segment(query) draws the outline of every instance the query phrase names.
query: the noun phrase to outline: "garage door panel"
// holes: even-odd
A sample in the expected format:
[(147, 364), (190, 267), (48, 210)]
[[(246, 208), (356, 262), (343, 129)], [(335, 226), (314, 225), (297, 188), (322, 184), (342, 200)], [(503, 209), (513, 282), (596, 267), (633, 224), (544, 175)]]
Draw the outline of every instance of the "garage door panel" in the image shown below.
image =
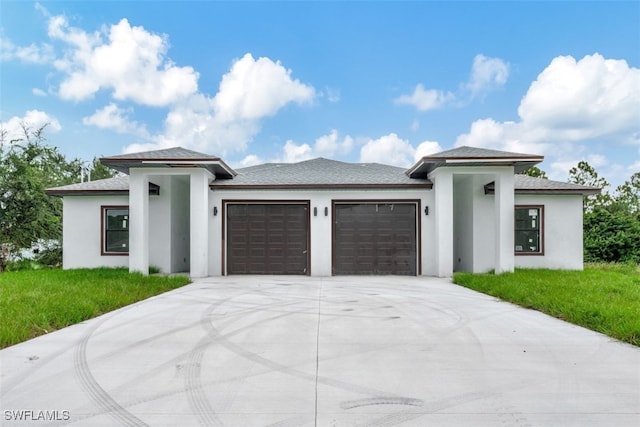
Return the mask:
[(306, 274), (308, 258), (307, 252), (308, 236), (308, 206), (304, 204), (261, 204), (257, 203), (239, 204), (228, 203), (227, 208), (227, 269), (229, 274)]
[(417, 275), (417, 223), (417, 203), (355, 203), (334, 203), (334, 274), (384, 274)]

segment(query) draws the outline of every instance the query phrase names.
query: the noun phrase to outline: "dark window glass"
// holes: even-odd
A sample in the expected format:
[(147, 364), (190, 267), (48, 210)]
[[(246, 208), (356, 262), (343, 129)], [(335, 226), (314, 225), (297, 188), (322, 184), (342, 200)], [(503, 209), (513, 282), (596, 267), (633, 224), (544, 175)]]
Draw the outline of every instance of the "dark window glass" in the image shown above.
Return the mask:
[(542, 253), (541, 231), (542, 209), (537, 207), (515, 207), (515, 253)]
[(105, 246), (104, 251), (107, 253), (129, 253), (129, 216), (128, 209), (124, 208), (108, 208), (104, 210), (105, 220), (105, 236), (104, 241)]

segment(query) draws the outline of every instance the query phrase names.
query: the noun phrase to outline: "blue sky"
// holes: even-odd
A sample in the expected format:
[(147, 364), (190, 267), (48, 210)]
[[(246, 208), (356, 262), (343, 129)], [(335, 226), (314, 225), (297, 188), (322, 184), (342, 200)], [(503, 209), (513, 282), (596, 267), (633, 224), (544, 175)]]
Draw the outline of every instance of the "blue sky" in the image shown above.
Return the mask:
[(319, 156), (348, 161), (380, 162), (407, 167), (424, 155), (462, 145), (546, 155), (542, 167), (554, 179), (566, 180), (569, 168), (585, 159), (616, 186), (640, 170), (640, 2), (272, 2), (152, 1), (32, 2), (3, 0), (0, 5), (0, 123), (11, 136), (23, 121), (34, 127), (49, 121), (48, 140), (67, 156), (83, 158), (178, 146), (221, 156), (234, 167), (272, 161), (298, 161)]

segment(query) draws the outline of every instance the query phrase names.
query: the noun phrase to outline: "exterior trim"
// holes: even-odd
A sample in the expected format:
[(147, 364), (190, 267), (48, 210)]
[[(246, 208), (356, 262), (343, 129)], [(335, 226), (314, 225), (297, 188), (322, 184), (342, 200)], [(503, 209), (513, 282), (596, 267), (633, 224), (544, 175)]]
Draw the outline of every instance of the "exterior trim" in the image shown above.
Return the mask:
[(105, 226), (105, 214), (106, 210), (111, 209), (125, 209), (129, 210), (129, 205), (100, 205), (100, 248), (101, 256), (129, 256), (129, 252), (105, 252), (105, 235), (106, 231)]
[[(129, 194), (129, 189), (115, 190), (63, 190), (49, 189), (44, 192), (50, 196), (62, 197), (65, 196), (81, 196), (83, 195), (94, 196), (127, 195)], [(149, 183), (149, 196), (156, 196), (160, 195), (160, 188), (157, 184)]]
[(341, 189), (345, 188), (354, 189), (383, 189), (387, 188), (394, 189), (402, 189), (400, 188), (412, 189), (419, 188), (432, 189), (433, 183), (383, 184), (298, 184), (239, 184), (237, 185), (232, 183), (228, 184), (220, 184), (215, 181), (210, 184), (210, 189), (221, 190), (245, 190), (249, 189), (264, 190), (271, 189), (275, 190), (292, 189)]
[(332, 253), (331, 260), (331, 266), (332, 276), (335, 269), (336, 260), (335, 255), (335, 215), (335, 206), (341, 204), (392, 204), (396, 203), (401, 204), (416, 204), (416, 258), (416, 276), (422, 276), (422, 235), (421, 226), (422, 222), (420, 217), (421, 211), (421, 199), (331, 199), (332, 214), (331, 235), (331, 249)]
[[(562, 195), (585, 195), (598, 194), (601, 189), (597, 188), (590, 189), (582, 188), (578, 188), (572, 189), (568, 188), (562, 189), (521, 189), (515, 188), (514, 190), (515, 194), (531, 194)], [(495, 193), (494, 182), (484, 185), (484, 195), (494, 195)]]
[(307, 208), (307, 258), (306, 262), (307, 264), (306, 275), (310, 277), (312, 268), (311, 263), (311, 204), (310, 200), (291, 200), (287, 199), (279, 200), (243, 199), (221, 199), (222, 207), (222, 213), (221, 254), (221, 271), (223, 276), (228, 275), (226, 246), (227, 240), (227, 205), (240, 204), (267, 205), (305, 205)]
[[(544, 256), (546, 247), (545, 240), (545, 226), (546, 222), (545, 217), (545, 205), (539, 205), (527, 204), (523, 205), (514, 205), (514, 213), (516, 209), (540, 209), (540, 242), (541, 250), (538, 252), (516, 252), (514, 244), (514, 256)], [(516, 232), (515, 227), (515, 220), (514, 223), (514, 241)]]

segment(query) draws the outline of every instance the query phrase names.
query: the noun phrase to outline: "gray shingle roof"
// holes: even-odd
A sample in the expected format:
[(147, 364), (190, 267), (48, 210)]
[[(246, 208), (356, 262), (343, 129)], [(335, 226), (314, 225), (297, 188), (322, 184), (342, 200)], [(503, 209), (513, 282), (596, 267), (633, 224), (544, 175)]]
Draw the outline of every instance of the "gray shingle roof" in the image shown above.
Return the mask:
[[(408, 187), (431, 188), (432, 184), (429, 180), (409, 178), (403, 168), (373, 163), (348, 163), (320, 158), (296, 163), (269, 163), (238, 169), (238, 174), (232, 179), (222, 179), (213, 181), (211, 187), (219, 189), (253, 188), (257, 189), (274, 188), (309, 188), (324, 187), (333, 188), (356, 187), (385, 187), (389, 188)], [(516, 174), (514, 180), (515, 192), (519, 194), (597, 194), (601, 189), (592, 187)], [(47, 194), (55, 196), (88, 195), (93, 194), (100, 195), (129, 194), (129, 176), (119, 176), (113, 178), (69, 185), (48, 189)], [(160, 190), (157, 185), (150, 183), (150, 194), (157, 194)], [(485, 185), (485, 192), (490, 193), (494, 192), (494, 182)]]
[(172, 148), (149, 151), (144, 152), (132, 153), (110, 156), (101, 158), (101, 160), (183, 160), (220, 160), (219, 157), (186, 149), (181, 147), (172, 147)]
[(451, 167), (467, 166), (508, 165), (513, 166), (516, 173), (523, 171), (543, 160), (543, 156), (530, 154), (516, 153), (472, 147), (464, 146), (423, 157), (413, 166), (407, 170), (407, 174), (414, 178), (425, 177), (435, 169), (442, 166), (453, 166)]
[[(585, 195), (596, 194), (600, 192), (599, 188), (558, 181), (551, 180), (533, 177), (526, 175), (516, 174), (514, 177), (514, 189), (517, 194), (580, 194)], [(495, 184), (492, 182), (485, 186), (485, 192), (492, 194), (495, 190)]]
[(466, 146), (462, 146), (456, 148), (444, 151), (423, 157), (423, 159), (489, 159), (512, 158), (540, 158), (543, 156), (536, 155), (510, 152)]
[[(129, 176), (117, 176), (112, 178), (104, 179), (81, 183), (73, 184), (46, 189), (46, 194), (54, 196), (79, 195), (89, 195), (93, 194), (102, 195), (120, 195), (129, 193)], [(149, 182), (150, 194), (158, 194), (160, 188), (155, 184)]]
[(348, 186), (361, 187), (366, 186), (407, 187), (431, 187), (431, 181), (423, 179), (411, 179), (405, 173), (405, 169), (397, 167), (373, 163), (349, 163), (321, 158), (318, 158), (297, 163), (270, 163), (245, 168), (237, 169), (237, 176), (230, 180), (217, 180), (212, 183), (212, 188), (243, 188), (286, 187), (341, 187)]
[(100, 161), (107, 166), (122, 173), (128, 174), (130, 167), (160, 167), (193, 166), (202, 167), (207, 169), (218, 178), (231, 178), (236, 173), (217, 156), (213, 156), (179, 147), (166, 149), (126, 154), (100, 158)]

